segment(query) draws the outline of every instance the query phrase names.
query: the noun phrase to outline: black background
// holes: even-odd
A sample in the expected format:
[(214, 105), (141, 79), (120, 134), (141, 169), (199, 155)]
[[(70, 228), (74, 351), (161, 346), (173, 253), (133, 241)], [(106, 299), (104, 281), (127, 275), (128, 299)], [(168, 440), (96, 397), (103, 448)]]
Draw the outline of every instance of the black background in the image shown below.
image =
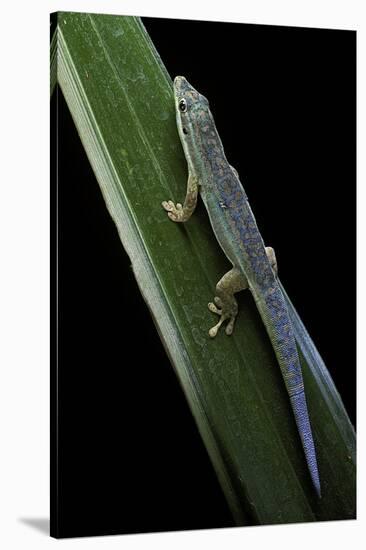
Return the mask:
[[(133, 277), (129, 259), (125, 255), (61, 93), (58, 89), (51, 102), (53, 176), (56, 169), (55, 154), (56, 112), (58, 108), (58, 204), (56, 200), (56, 178), (52, 182), (52, 418), (51, 521), (54, 536), (74, 536), (232, 526), (229, 511), (179, 385)], [(201, 22), (146, 19), (142, 20), (172, 78), (181, 73), (208, 99), (230, 163), (237, 169), (244, 184), (264, 240), (276, 250), (281, 279), (333, 377), (351, 419), (355, 424), (355, 32)], [(56, 342), (56, 255), (58, 260), (58, 348)], [(56, 388), (56, 361), (58, 351), (58, 383)]]

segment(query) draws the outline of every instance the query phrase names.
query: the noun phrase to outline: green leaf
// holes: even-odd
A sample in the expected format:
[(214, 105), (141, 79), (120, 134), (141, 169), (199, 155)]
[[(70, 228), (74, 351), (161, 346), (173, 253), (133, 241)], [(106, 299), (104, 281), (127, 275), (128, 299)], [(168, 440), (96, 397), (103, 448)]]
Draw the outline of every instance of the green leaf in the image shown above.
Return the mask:
[(179, 379), (237, 524), (263, 524), (355, 518), (355, 434), (332, 380), (292, 305), (288, 302), (301, 357), (310, 414), (318, 457), (323, 497), (319, 500), (313, 490), (282, 377), (269, 340), (250, 293), (239, 295), (240, 313), (233, 336), (229, 339), (223, 332), (211, 341), (207, 332), (214, 321), (206, 306), (212, 298), (217, 281), (230, 267), (214, 237), (205, 211), (200, 205), (191, 220), (184, 226), (170, 222), (160, 205), (163, 200), (183, 198), (186, 186), (187, 167), (176, 129), (171, 80), (139, 18), (71, 13), (58, 13), (57, 52), (57, 77), (109, 210), (131, 262), (139, 287), (150, 310), (161, 339)]

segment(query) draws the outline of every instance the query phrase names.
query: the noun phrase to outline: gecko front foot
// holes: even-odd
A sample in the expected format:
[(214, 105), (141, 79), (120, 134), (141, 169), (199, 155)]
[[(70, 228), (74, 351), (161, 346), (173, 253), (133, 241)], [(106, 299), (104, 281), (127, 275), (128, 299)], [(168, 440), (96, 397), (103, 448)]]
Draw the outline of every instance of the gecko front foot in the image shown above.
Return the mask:
[(214, 338), (223, 322), (229, 320), (225, 330), (227, 335), (231, 335), (233, 331), (235, 321), (238, 311), (238, 305), (234, 294), (248, 287), (248, 283), (244, 274), (238, 269), (238, 268), (234, 267), (225, 274), (216, 285), (216, 295), (213, 303), (208, 303), (209, 310), (220, 316), (219, 322), (209, 330), (209, 335)]
[(209, 334), (212, 339), (217, 335), (217, 333), (223, 322), (229, 319), (229, 322), (226, 327), (225, 331), (227, 335), (231, 335), (233, 331), (236, 315), (237, 317), (238, 309), (237, 303), (234, 297), (230, 300), (223, 301), (219, 296), (215, 296), (214, 301), (215, 303), (210, 302), (208, 305), (209, 310), (214, 313), (220, 316), (220, 320), (216, 325), (209, 330)]
[(168, 212), (168, 215), (170, 219), (176, 222), (181, 222), (186, 221), (186, 217), (182, 204), (178, 203), (176, 204), (175, 205), (173, 201), (169, 200), (170, 201), (163, 201), (162, 204), (163, 208)]

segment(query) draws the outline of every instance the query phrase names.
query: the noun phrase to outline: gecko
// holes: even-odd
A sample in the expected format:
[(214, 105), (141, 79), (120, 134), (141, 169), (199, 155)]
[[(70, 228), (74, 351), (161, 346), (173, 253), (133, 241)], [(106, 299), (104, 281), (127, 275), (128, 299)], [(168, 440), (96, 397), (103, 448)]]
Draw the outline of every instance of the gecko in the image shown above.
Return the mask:
[(308, 412), (301, 367), (294, 334), (285, 299), (279, 284), (276, 256), (273, 248), (265, 246), (247, 197), (236, 170), (229, 164), (206, 97), (193, 88), (184, 76), (176, 76), (173, 85), (174, 101), (178, 133), (181, 141), (188, 167), (188, 175), (186, 195), (183, 204), (170, 200), (161, 202), (170, 219), (175, 222), (186, 222), (194, 212), (199, 193), (206, 208), (213, 231), (221, 248), (233, 267), (217, 283), (213, 301), (208, 304), (208, 309), (219, 317), (218, 323), (209, 330), (209, 337), (215, 338), (222, 324), (226, 324), (225, 331), (228, 336), (233, 333), (235, 320), (238, 313), (238, 304), (234, 295), (245, 288), (250, 290), (269, 337), (280, 368), (291, 404), (313, 486), (320, 499), (321, 489), (315, 447)]

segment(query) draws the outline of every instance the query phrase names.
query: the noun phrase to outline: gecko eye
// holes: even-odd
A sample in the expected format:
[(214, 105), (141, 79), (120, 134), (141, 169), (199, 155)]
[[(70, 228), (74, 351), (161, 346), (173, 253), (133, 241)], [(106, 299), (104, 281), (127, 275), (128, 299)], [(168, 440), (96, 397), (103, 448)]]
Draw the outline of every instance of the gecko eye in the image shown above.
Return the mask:
[(179, 102), (178, 106), (180, 111), (182, 112), (186, 112), (187, 110), (187, 103), (185, 99), (183, 97)]

